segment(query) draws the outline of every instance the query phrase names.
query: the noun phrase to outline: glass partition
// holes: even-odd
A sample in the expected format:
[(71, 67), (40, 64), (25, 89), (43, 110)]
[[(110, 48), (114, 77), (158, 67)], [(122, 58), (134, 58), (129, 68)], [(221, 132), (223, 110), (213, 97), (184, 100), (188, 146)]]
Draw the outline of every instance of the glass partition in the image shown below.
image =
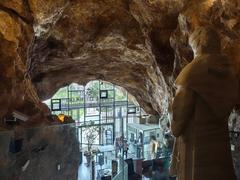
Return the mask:
[[(120, 167), (118, 172), (113, 178), (112, 176), (112, 180), (128, 180), (128, 166), (126, 162), (122, 159), (121, 159)], [(122, 167), (121, 165), (122, 163), (123, 165)]]
[(114, 140), (122, 135), (121, 131), (123, 130), (125, 135), (124, 138), (127, 138), (128, 134), (127, 123), (140, 123), (141, 114), (144, 113), (137, 103), (132, 102), (129, 98), (130, 97), (128, 93), (125, 89), (110, 83), (103, 81), (99, 80), (95, 80), (91, 81), (84, 86), (74, 83), (62, 88), (54, 95), (52, 99), (44, 102), (49, 106), (53, 114), (65, 114), (71, 116), (73, 120), (75, 120), (76, 124), (78, 127), (78, 134), (80, 138), (80, 146), (83, 147), (85, 143), (83, 137), (85, 136), (84, 131), (85, 126), (93, 125), (94, 126), (99, 126), (98, 131), (101, 134), (95, 139), (94, 144), (99, 145), (105, 145), (114, 144)]

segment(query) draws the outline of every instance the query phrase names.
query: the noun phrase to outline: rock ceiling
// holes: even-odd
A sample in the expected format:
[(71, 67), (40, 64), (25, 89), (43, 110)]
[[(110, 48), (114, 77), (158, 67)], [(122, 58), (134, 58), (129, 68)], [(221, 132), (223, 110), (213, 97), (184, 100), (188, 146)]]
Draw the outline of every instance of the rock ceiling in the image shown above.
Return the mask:
[(39, 101), (50, 97), (61, 87), (74, 82), (84, 84), (91, 80), (100, 79), (114, 83), (127, 89), (149, 113), (153, 114), (166, 112), (172, 95), (172, 85), (177, 74), (193, 57), (192, 51), (188, 44), (188, 37), (195, 27), (201, 25), (211, 26), (220, 32), (222, 39), (222, 49), (236, 64), (237, 70), (239, 65), (240, 42), (240, 2), (236, 0), (104, 0), (0, 0), (0, 42), (1, 84), (0, 105), (3, 107), (0, 112), (0, 117), (14, 109), (18, 109), (32, 115), (36, 118), (47, 112), (46, 108)]

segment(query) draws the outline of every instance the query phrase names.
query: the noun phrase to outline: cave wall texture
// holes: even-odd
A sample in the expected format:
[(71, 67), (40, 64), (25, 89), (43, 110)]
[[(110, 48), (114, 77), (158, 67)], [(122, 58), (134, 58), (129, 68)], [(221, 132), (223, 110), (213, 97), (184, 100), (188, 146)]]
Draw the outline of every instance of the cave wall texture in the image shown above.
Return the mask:
[(0, 45), (1, 81), (0, 106), (1, 104), (0, 118), (14, 109), (18, 109), (30, 115), (33, 123), (42, 116), (43, 122), (48, 111), (39, 101), (49, 98), (61, 87), (73, 82), (84, 84), (91, 80), (100, 79), (111, 82), (126, 88), (150, 114), (163, 114), (167, 112), (169, 102), (172, 96), (172, 85), (177, 74), (188, 62), (192, 60), (193, 54), (188, 42), (188, 36), (197, 26), (202, 25), (212, 26), (218, 30), (222, 38), (222, 49), (236, 64), (236, 69), (239, 70), (240, 28), (240, 2), (236, 0), (144, 0), (104, 0), (100, 1), (94, 0), (2, 0), (0, 4), (0, 35), (1, 41)]
[[(240, 0), (234, 0), (0, 0), (0, 7), (0, 121), (14, 110), (18, 110), (30, 116), (27, 126), (31, 126), (43, 124), (48, 124), (49, 109), (40, 102), (51, 97), (59, 88), (74, 82), (85, 85), (89, 80), (99, 79), (111, 82), (123, 87), (135, 97), (141, 106), (150, 114), (159, 114), (165, 117), (174, 92), (173, 83), (180, 70), (193, 59), (193, 53), (188, 43), (189, 34), (198, 26), (210, 26), (218, 30), (221, 36), (222, 51), (234, 62), (238, 75), (240, 71)], [(77, 173), (73, 172), (71, 178)], [(55, 136), (54, 132), (51, 136)]]
[[(38, 127), (25, 129), (19, 126), (14, 129), (10, 131), (5, 131), (2, 133), (0, 133), (0, 140), (1, 144), (0, 149), (0, 179), (3, 180), (62, 180), (70, 180), (77, 179), (77, 175), (80, 157), (78, 141), (76, 137), (76, 128), (70, 124), (65, 125), (47, 126), (39, 128)], [(12, 143), (17, 140), (22, 142), (21, 148), (17, 152)]]

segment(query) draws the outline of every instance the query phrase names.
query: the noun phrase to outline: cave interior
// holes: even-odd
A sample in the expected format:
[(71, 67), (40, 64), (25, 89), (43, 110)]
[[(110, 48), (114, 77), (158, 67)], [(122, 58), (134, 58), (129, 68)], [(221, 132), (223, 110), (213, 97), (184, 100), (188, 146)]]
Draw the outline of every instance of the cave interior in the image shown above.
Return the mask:
[[(123, 144), (121, 153), (114, 158), (124, 159), (124, 145), (128, 144), (127, 151), (131, 151), (131, 145), (135, 147), (135, 160), (121, 163), (116, 160), (111, 162), (112, 179), (149, 179), (156, 175), (159, 180), (160, 176), (156, 168), (163, 167), (163, 161), (157, 161), (153, 163), (152, 159), (156, 159), (156, 153), (148, 154), (148, 158), (144, 157), (144, 141), (150, 147), (155, 147), (156, 137), (161, 139), (161, 143), (170, 151), (163, 156), (168, 158), (163, 178), (177, 178), (169, 176), (169, 166), (174, 138), (170, 127), (172, 120), (172, 104), (177, 89), (175, 81), (181, 71), (192, 62), (196, 55), (193, 47), (189, 41), (191, 35), (200, 27), (212, 28), (219, 35), (220, 45), (219, 54), (223, 54), (232, 66), (232, 72), (239, 82), (240, 66), (240, 0), (90, 0), (0, 0), (0, 6), (0, 144), (0, 179), (19, 180), (44, 179), (92, 179), (106, 176), (103, 171), (97, 171), (99, 164), (99, 157), (108, 157), (107, 151), (103, 156), (94, 154), (89, 167), (85, 164), (89, 156), (82, 148), (83, 141), (81, 136), (94, 135), (95, 124), (91, 124), (94, 118), (87, 122), (87, 112), (95, 113), (99, 116), (113, 117), (114, 123), (110, 120), (104, 120), (106, 124), (105, 131), (101, 124), (97, 124), (98, 142), (106, 145), (109, 134), (113, 133), (110, 145), (116, 148), (116, 142)], [(240, 120), (239, 101), (235, 98), (236, 102), (228, 115), (228, 133), (232, 157), (235, 170), (236, 179), (240, 179)], [(87, 102), (87, 88), (91, 90), (93, 82), (99, 83), (96, 87), (95, 101)], [(116, 110), (120, 96), (127, 99), (122, 110)], [(131, 170), (133, 176), (123, 176), (126, 163), (128, 164), (128, 175)], [(83, 107), (73, 110), (69, 109), (81, 101)], [(155, 137), (147, 132), (148, 126), (155, 130)], [(137, 119), (134, 126), (128, 122), (128, 118)], [(104, 111), (101, 102), (108, 103)], [(203, 38), (196, 46), (208, 40)], [(126, 113), (127, 118), (121, 117), (121, 113)], [(111, 122), (113, 130), (108, 132)], [(84, 117), (84, 121), (80, 122), (80, 116)], [(82, 133), (82, 128), (90, 133)], [(117, 166), (117, 174), (113, 174)], [(222, 84), (222, 90), (227, 85)], [(193, 180), (189, 178), (179, 180)], [(81, 122), (81, 128), (77, 128)], [(106, 114), (101, 116), (102, 111)], [(138, 147), (138, 143), (143, 145)]]

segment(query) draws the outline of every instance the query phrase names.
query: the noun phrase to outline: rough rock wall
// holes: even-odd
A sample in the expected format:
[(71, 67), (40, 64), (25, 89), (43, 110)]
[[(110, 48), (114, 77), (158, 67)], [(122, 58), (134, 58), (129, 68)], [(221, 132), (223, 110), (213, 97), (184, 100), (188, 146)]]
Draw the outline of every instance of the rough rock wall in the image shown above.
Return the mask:
[(227, 54), (235, 64), (236, 72), (240, 73), (240, 0), (104, 0), (0, 0), (0, 115), (1, 119), (15, 109), (32, 116), (30, 122), (38, 124), (44, 122), (45, 116), (49, 111), (39, 101), (50, 97), (61, 87), (73, 82), (83, 84), (94, 79), (106, 80), (126, 88), (150, 114), (163, 114), (167, 111), (169, 102), (173, 93), (172, 85), (176, 76), (185, 65), (193, 59), (192, 50), (188, 44), (188, 36), (198, 25), (211, 26), (217, 29), (221, 35), (223, 52)]
[[(62, 180), (73, 179), (77, 179), (77, 175), (79, 162), (79, 146), (78, 141), (76, 138), (76, 128), (69, 125), (43, 127), (39, 128), (23, 129), (19, 127), (12, 131), (5, 131), (0, 133), (0, 140), (1, 144), (0, 149), (0, 179), (5, 180), (50, 180), (55, 179)], [(20, 151), (14, 151), (19, 149), (20, 145), (17, 141), (22, 140), (22, 145)], [(58, 165), (60, 165), (60, 169), (58, 169)]]
[[(31, 13), (30, 9), (29, 2), (25, 0), (1, 0), (0, 3), (0, 131), (0, 179), (25, 179), (37, 179), (41, 180), (46, 179), (76, 179), (78, 168), (79, 149), (76, 138), (74, 138), (75, 132), (69, 129), (65, 129), (49, 127), (43, 127), (42, 124), (49, 124), (48, 117), (50, 111), (45, 105), (41, 103), (34, 86), (29, 75), (30, 65), (31, 60), (29, 52), (35, 36), (33, 26), (34, 22), (34, 18)], [(12, 131), (1, 131), (6, 129), (6, 125), (2, 129), (4, 118), (9, 115), (15, 110), (19, 111), (31, 117), (24, 125), (24, 127), (42, 126), (42, 129), (23, 130), (19, 133)], [(10, 147), (13, 139), (20, 139), (23, 138), (23, 146), (21, 151), (17, 153), (10, 153)], [(57, 163), (61, 163), (63, 169), (57, 172)], [(22, 169), (29, 159), (29, 164), (25, 172)]]
[(193, 53), (188, 43), (188, 38), (190, 33), (192, 33), (197, 26), (210, 26), (214, 28), (218, 31), (221, 36), (221, 40), (222, 50), (236, 65), (236, 69), (239, 74), (239, 69), (240, 55), (239, 57), (240, 48), (239, 44), (240, 40), (240, 1), (236, 0), (199, 0), (201, 1), (194, 0), (190, 0), (185, 6), (178, 16), (178, 26), (171, 36), (170, 41), (172, 46), (175, 50), (175, 57), (174, 76), (176, 76), (179, 72), (188, 62), (192, 60)]
[(239, 2), (236, 0), (227, 1), (221, 0), (203, 0), (199, 1), (193, 0), (189, 1), (183, 0), (179, 1), (173, 0), (169, 1), (165, 0), (152, 0), (136, 1), (113, 0), (97, 1), (93, 0), (87, 1), (74, 0), (50, 1), (42, 0), (40, 1), (30, 0), (30, 6), (35, 18), (35, 31), (36, 37), (32, 53), (32, 57), (31, 76), (41, 98), (44, 99), (49, 98), (59, 88), (72, 82), (77, 82), (83, 85), (90, 80), (97, 79), (106, 80), (124, 87), (137, 98), (140, 103), (148, 112), (153, 113), (157, 112), (161, 114), (167, 110), (168, 101), (172, 95), (172, 91), (171, 87), (177, 74), (185, 65), (193, 59), (193, 54), (192, 50), (188, 44), (188, 36), (198, 25), (208, 25), (218, 29), (222, 37), (222, 49), (227, 54), (238, 64), (239, 42)]
[(6, 105), (1, 110), (0, 116), (11, 109), (26, 107), (36, 107), (35, 113), (42, 109), (34, 89), (35, 87), (41, 100), (51, 97), (59, 88), (73, 82), (83, 84), (94, 79), (106, 80), (126, 88), (150, 114), (162, 114), (167, 111), (168, 103), (172, 96), (172, 86), (174, 79), (182, 68), (193, 59), (193, 54), (188, 42), (188, 36), (198, 25), (208, 25), (218, 29), (222, 39), (222, 50), (234, 61), (238, 72), (240, 67), (239, 58), (239, 21), (239, 0), (233, 0), (156, 0), (106, 0), (100, 1), (92, 0), (2, 0), (0, 4), (1, 13), (0, 24), (1, 50), (2, 86), (1, 101)]
[(229, 118), (229, 129), (231, 133), (230, 134), (230, 140), (232, 147), (232, 155), (235, 169), (236, 175), (238, 179), (239, 180), (240, 180), (240, 133), (233, 133), (236, 132), (240, 132), (240, 111), (235, 109), (231, 114)]
[(115, 0), (97, 1), (93, 0), (85, 1), (37, 1), (31, 0), (30, 6), (37, 20), (35, 27), (36, 38), (32, 52), (32, 57), (31, 76), (41, 98), (45, 99), (50, 97), (61, 87), (72, 82), (76, 82), (83, 84), (94, 79), (100, 79), (112, 82), (125, 88), (134, 96), (147, 112), (154, 114), (164, 112), (168, 104), (168, 98), (169, 96), (166, 81), (163, 74), (171, 72), (171, 68), (174, 58), (173, 50), (170, 46), (169, 39), (171, 32), (176, 26), (177, 8), (182, 5), (174, 1), (174, 6), (159, 1), (157, 4), (149, 1), (133, 1)]
[(44, 118), (48, 113), (48, 109), (43, 105), (42, 105), (29, 76), (28, 71), (28, 63), (29, 55), (27, 50), (29, 49), (34, 34), (32, 24), (33, 26), (33, 19), (30, 13), (28, 4), (24, 1), (12, 1), (4, 0), (0, 2), (0, 108), (0, 117), (1, 121), (5, 115), (10, 113), (14, 110), (18, 110), (30, 116), (29, 123), (35, 121), (39, 117), (41, 117), (43, 123), (44, 122)]

